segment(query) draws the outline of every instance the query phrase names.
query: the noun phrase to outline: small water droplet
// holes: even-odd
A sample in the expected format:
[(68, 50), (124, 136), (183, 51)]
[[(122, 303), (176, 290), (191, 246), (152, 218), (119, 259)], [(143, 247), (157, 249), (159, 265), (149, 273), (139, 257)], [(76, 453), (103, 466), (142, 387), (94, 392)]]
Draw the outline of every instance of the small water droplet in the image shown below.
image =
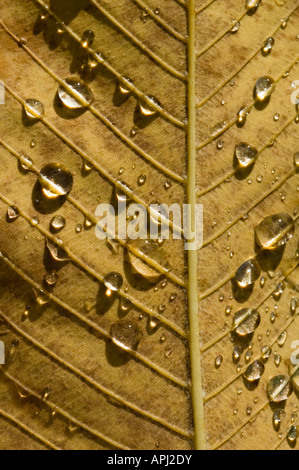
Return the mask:
[(242, 106), (244, 107), (241, 107), (237, 115), (237, 121), (239, 125), (244, 125), (246, 122), (247, 118), (249, 114), (249, 111), (247, 106)]
[(278, 247), (286, 244), (293, 236), (295, 229), (295, 225), (293, 220), (291, 216), (285, 212), (281, 214), (276, 214), (265, 218), (255, 229), (256, 239), (257, 242), (260, 247), (269, 250), (274, 249)]
[(120, 273), (114, 272), (109, 272), (104, 278), (104, 282), (106, 289), (107, 287), (106, 294), (108, 297), (112, 295), (113, 292), (118, 292), (121, 288), (123, 284), (123, 278)]
[(131, 93), (131, 88), (130, 86), (132, 83), (131, 79), (127, 78), (128, 77), (123, 77), (121, 81), (119, 83), (119, 90), (123, 95), (127, 95)]
[(44, 116), (44, 105), (39, 101), (35, 99), (27, 99), (25, 102), (24, 106), (24, 110), (26, 115), (29, 119), (34, 120), (42, 119)]
[(16, 206), (10, 206), (7, 211), (7, 219), (11, 222), (15, 221), (20, 215), (19, 211)]
[(281, 21), (281, 28), (284, 29), (287, 27), (289, 20), (288, 16), (287, 18), (282, 18)]
[(43, 392), (43, 399), (46, 400), (48, 399), (51, 393), (51, 390), (48, 386)]
[(275, 365), (278, 367), (279, 367), (282, 361), (282, 356), (281, 356), (277, 354), (275, 354), (274, 361)]
[(283, 347), (285, 345), (287, 338), (287, 333), (286, 331), (282, 333), (279, 337), (277, 342), (278, 346)]
[(58, 90), (58, 95), (61, 101), (67, 108), (72, 109), (79, 109), (88, 106), (92, 103), (94, 98), (91, 89), (82, 81), (78, 79), (73, 78), (69, 78), (64, 81), (65, 85), (61, 85)]
[(298, 436), (298, 431), (297, 427), (293, 425), (290, 429), (288, 433), (287, 438), (289, 444), (292, 445), (295, 443), (296, 443)]
[(254, 309), (244, 308), (236, 313), (233, 322), (233, 329), (238, 335), (243, 337), (252, 333), (257, 329), (260, 324), (261, 319), (260, 315), (258, 311)]
[(230, 30), (231, 33), (235, 34), (239, 31), (241, 24), (239, 21), (235, 20), (234, 19), (233, 24)]
[(81, 42), (81, 46), (84, 48), (88, 48), (93, 44), (95, 37), (95, 33), (91, 30), (85, 30), (82, 36)]
[(50, 223), (50, 228), (53, 232), (57, 232), (61, 230), (65, 227), (66, 223), (66, 222), (65, 218), (59, 215), (57, 215), (53, 217)]
[(235, 146), (235, 155), (239, 163), (240, 167), (245, 168), (249, 167), (251, 165), (257, 160), (258, 156), (258, 150), (255, 148), (246, 143), (242, 142)]
[(234, 350), (233, 351), (233, 360), (235, 363), (239, 361), (241, 359), (242, 351), (241, 347), (239, 346), (235, 346)]
[(54, 243), (52, 240), (48, 239), (46, 241), (46, 245), (53, 259), (56, 261), (62, 262), (69, 261), (69, 257), (62, 247)]
[(135, 351), (137, 348), (140, 341), (142, 337), (142, 332), (137, 323), (133, 321), (120, 321), (112, 325), (111, 330), (111, 334), (112, 340), (116, 345), (125, 350)]
[(40, 172), (39, 177), (39, 181), (43, 189), (45, 196), (50, 199), (55, 198), (62, 196), (66, 196), (71, 191), (73, 184), (73, 177), (69, 170), (62, 165), (58, 163), (52, 163), (45, 166)]
[(142, 174), (144, 175), (140, 175), (138, 179), (138, 185), (141, 186), (145, 184), (147, 177), (146, 179), (146, 175)]
[(268, 37), (264, 43), (262, 50), (263, 55), (269, 55), (272, 51), (273, 47), (275, 43), (275, 41), (273, 37)]
[(275, 89), (275, 81), (270, 77), (265, 76), (258, 79), (256, 83), (254, 91), (255, 97), (256, 100), (262, 102), (269, 98), (274, 91)]
[(43, 306), (47, 304), (50, 300), (47, 294), (40, 290), (33, 289), (34, 294), (36, 302), (39, 306)]
[(59, 278), (58, 274), (56, 272), (52, 272), (52, 273), (47, 274), (44, 279), (45, 283), (50, 287), (54, 287), (57, 283)]
[(29, 171), (32, 167), (33, 163), (29, 156), (23, 155), (21, 155), (19, 160), (21, 168), (25, 171)]
[(220, 368), (223, 362), (223, 357), (220, 355), (216, 357), (215, 362), (215, 366), (216, 368)]

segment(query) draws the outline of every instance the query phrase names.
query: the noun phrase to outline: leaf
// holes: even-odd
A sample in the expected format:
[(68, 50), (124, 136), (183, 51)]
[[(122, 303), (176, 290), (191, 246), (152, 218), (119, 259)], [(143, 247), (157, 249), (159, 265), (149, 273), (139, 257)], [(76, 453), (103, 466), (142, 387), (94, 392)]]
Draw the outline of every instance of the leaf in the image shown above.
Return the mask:
[[(298, 110), (291, 101), (292, 84), (298, 77), (299, 44), (297, 27), (299, 10), (297, 1), (264, 0), (254, 14), (247, 14), (243, 1), (231, 0), (199, 1), (165, 0), (159, 10), (151, 0), (89, 0), (14, 0), (1, 2), (1, 78), (5, 86), (5, 105), (1, 105), (0, 168), (1, 259), (0, 308), (1, 315), (0, 338), (5, 344), (6, 360), (0, 379), (1, 449), (153, 449), (250, 449), (299, 448), (287, 438), (289, 430), (297, 421), (298, 394), (294, 392), (287, 402), (274, 406), (267, 397), (267, 385), (273, 376), (297, 374), (291, 367), (292, 343), (298, 340), (298, 318), (295, 300), (298, 295), (298, 174), (294, 166), (294, 155), (298, 150)], [(132, 200), (148, 207), (151, 203), (204, 205), (204, 246), (198, 251), (185, 251), (183, 240), (168, 240), (153, 252), (143, 252), (138, 245), (119, 240), (109, 242), (95, 238), (96, 208), (99, 203), (115, 203), (115, 189), (123, 181)], [(40, 170), (53, 161), (62, 164), (73, 174), (73, 189), (60, 206), (41, 203), (37, 182)], [(255, 242), (255, 228), (268, 216), (281, 213), (291, 214), (297, 226), (293, 237), (280, 250), (262, 251)], [(58, 87), (72, 75), (86, 81), (95, 98), (92, 104), (71, 114), (57, 99)], [(242, 308), (258, 309), (262, 321), (253, 336), (240, 342), (233, 331), (233, 316)], [(112, 342), (113, 327), (122, 319), (139, 326), (143, 334), (136, 350), (125, 351)], [(238, 268), (252, 257), (257, 259), (263, 271), (252, 289), (237, 289), (233, 279)], [(254, 103), (253, 90), (258, 78), (269, 75), (276, 81), (276, 88), (263, 110)], [(234, 165), (235, 146), (244, 141), (258, 150), (257, 162), (241, 172)], [(259, 383), (248, 384), (242, 376), (248, 367), (262, 356), (265, 345), (273, 349)], [(111, 299), (104, 294), (103, 277), (110, 272), (120, 273), (125, 283)], [(45, 116), (33, 122), (27, 119), (23, 108), (27, 99), (39, 100), (44, 106)], [(89, 47), (89, 66), (81, 62), (86, 56), (79, 42), (87, 29), (95, 33), (94, 41)], [(48, 247), (59, 242), (61, 238), (66, 255), (63, 263), (52, 260)], [(49, 228), (54, 214), (64, 216), (67, 225), (56, 235)], [(151, 284), (132, 272), (131, 260), (158, 282)], [(271, 54), (265, 56), (260, 51), (268, 36), (276, 39)], [(238, 110), (246, 105), (250, 112), (243, 127), (237, 125)], [(143, 102), (157, 112), (149, 118), (140, 115), (139, 104)], [(281, 427), (273, 426), (273, 413), (285, 406)], [(54, 288), (45, 284), (45, 276), (54, 273), (59, 277)], [(233, 358), (233, 349), (239, 344), (242, 357), (238, 365)], [(18, 208), (17, 218), (7, 219), (8, 207)], [(236, 35), (230, 32), (234, 19), (241, 23)], [(24, 156), (29, 156), (34, 164), (24, 169)], [(129, 94), (119, 92), (119, 82), (129, 89)], [(166, 256), (172, 269), (164, 268)], [(160, 100), (155, 105), (148, 95)]]

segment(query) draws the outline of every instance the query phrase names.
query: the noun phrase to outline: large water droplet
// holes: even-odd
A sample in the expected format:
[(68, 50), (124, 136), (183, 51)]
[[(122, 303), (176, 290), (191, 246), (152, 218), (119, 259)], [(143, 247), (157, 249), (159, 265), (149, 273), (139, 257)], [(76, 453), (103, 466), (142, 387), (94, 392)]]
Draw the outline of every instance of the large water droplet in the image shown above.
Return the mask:
[(119, 273), (115, 272), (109, 272), (104, 278), (104, 282), (106, 289), (107, 287), (106, 294), (107, 296), (111, 296), (112, 292), (116, 292), (119, 291), (122, 286), (123, 282), (123, 278)]
[(253, 164), (257, 159), (258, 155), (258, 150), (255, 148), (246, 143), (242, 142), (235, 146), (235, 154), (239, 164), (241, 168), (246, 168)]
[(244, 378), (248, 381), (250, 382), (254, 382), (260, 379), (264, 373), (265, 369), (265, 368), (264, 364), (259, 360), (255, 360), (251, 365), (249, 365), (244, 374)]
[(244, 288), (251, 285), (259, 278), (261, 271), (260, 265), (259, 264), (256, 260), (252, 259), (251, 259), (242, 264), (237, 271), (235, 275), (235, 279), (239, 285), (239, 286)]
[(267, 392), (269, 400), (274, 403), (279, 403), (288, 399), (288, 397), (292, 394), (293, 390), (293, 386), (291, 380), (289, 376), (280, 375), (274, 377), (268, 382), (267, 387)]
[(260, 315), (258, 311), (254, 309), (244, 308), (237, 312), (234, 317), (233, 324), (233, 328), (236, 333), (240, 336), (245, 336), (253, 333), (257, 329), (260, 324), (261, 319)]
[(135, 351), (137, 348), (140, 341), (142, 337), (142, 332), (137, 323), (133, 321), (120, 321), (112, 325), (111, 330), (111, 335), (112, 339), (115, 344), (123, 349), (128, 350)]
[(256, 83), (254, 91), (255, 97), (256, 100), (262, 102), (269, 98), (274, 91), (275, 89), (275, 81), (270, 77), (266, 77), (266, 76), (258, 79)]
[(289, 214), (285, 213), (280, 213), (282, 214), (277, 214), (267, 217), (256, 227), (255, 232), (256, 236), (256, 240), (259, 246), (264, 249), (269, 250), (274, 249), (278, 247), (286, 244), (293, 236), (295, 230), (295, 226), (294, 222), (292, 218)]
[(58, 163), (52, 163), (45, 166), (41, 171), (39, 175), (39, 181), (43, 189), (44, 194), (48, 198), (56, 198), (60, 196), (64, 196), (68, 194), (71, 190), (73, 185), (73, 179), (72, 175), (69, 170), (62, 165)]
[(36, 119), (42, 119), (44, 116), (44, 105), (39, 101), (35, 99), (27, 99), (25, 102), (24, 106), (24, 110), (28, 118), (33, 120)]
[(87, 106), (92, 103), (94, 98), (91, 89), (82, 81), (78, 79), (73, 78), (69, 78), (63, 81), (68, 87), (64, 87), (63, 85), (59, 86), (58, 95), (63, 104), (68, 108), (73, 109), (79, 109)]

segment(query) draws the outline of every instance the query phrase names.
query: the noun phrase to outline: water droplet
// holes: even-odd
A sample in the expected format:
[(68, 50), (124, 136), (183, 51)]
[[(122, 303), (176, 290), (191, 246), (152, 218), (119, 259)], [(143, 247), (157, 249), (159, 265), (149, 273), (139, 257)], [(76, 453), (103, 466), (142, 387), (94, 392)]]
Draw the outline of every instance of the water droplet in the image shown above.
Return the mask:
[(246, 106), (242, 106), (244, 107), (241, 107), (238, 113), (237, 117), (237, 121), (239, 125), (244, 125), (246, 122), (249, 112), (248, 107)]
[(73, 185), (73, 179), (72, 175), (69, 170), (62, 165), (58, 163), (52, 163), (45, 166), (41, 171), (39, 175), (39, 181), (43, 189), (43, 192), (47, 198), (56, 198), (60, 196), (64, 196), (68, 194), (71, 190)]
[(238, 335), (243, 337), (252, 333), (257, 329), (260, 324), (261, 319), (260, 315), (258, 311), (254, 309), (244, 308), (236, 313), (233, 322), (233, 329)]
[(282, 18), (281, 21), (281, 28), (284, 29), (286, 28), (288, 24), (289, 19), (288, 17), (286, 18)]
[(7, 211), (7, 219), (12, 222), (13, 221), (15, 221), (20, 215), (19, 211), (16, 206), (10, 206)]
[(52, 240), (48, 239), (46, 241), (46, 245), (53, 259), (56, 261), (62, 262), (69, 261), (69, 257), (62, 247), (54, 243)]
[(91, 30), (85, 30), (82, 36), (81, 43), (81, 44), (83, 48), (89, 48), (92, 44), (94, 42), (95, 36), (94, 32)]
[(279, 431), (281, 425), (283, 414), (283, 410), (279, 409), (280, 410), (275, 410), (273, 414), (273, 424), (275, 431)]
[(159, 100), (153, 96), (151, 95), (147, 95), (146, 99), (141, 98), (139, 101), (139, 107), (141, 112), (143, 116), (149, 117), (154, 115), (158, 112), (156, 108), (160, 108), (162, 111), (162, 106)]
[(274, 122), (278, 122), (280, 118), (280, 114), (279, 113), (275, 113), (273, 117)]
[(272, 349), (268, 346), (264, 346), (261, 351), (262, 355), (262, 359), (265, 361), (267, 361), (270, 357), (272, 353)]
[(27, 99), (25, 102), (24, 106), (24, 110), (27, 117), (32, 120), (41, 119), (44, 117), (44, 105), (39, 101), (35, 99)]
[(33, 163), (29, 156), (23, 155), (21, 155), (19, 160), (21, 168), (25, 171), (29, 171), (32, 167)]
[(259, 278), (261, 271), (261, 269), (259, 264), (256, 260), (252, 259), (251, 259), (242, 264), (237, 271), (235, 275), (235, 279), (239, 286), (244, 288), (245, 287), (252, 285)]
[(296, 443), (298, 436), (298, 431), (297, 427), (293, 425), (290, 429), (287, 436), (288, 443), (292, 445), (295, 443)]
[(233, 24), (230, 30), (231, 33), (235, 34), (239, 31), (241, 24), (239, 21), (235, 20), (234, 19)]
[(224, 141), (223, 140), (219, 140), (217, 143), (217, 149), (219, 150), (223, 149), (224, 145)]
[[(166, 272), (170, 272), (169, 256), (167, 252), (156, 243), (152, 240), (139, 240), (135, 241), (131, 241), (130, 245), (136, 249), (142, 254), (149, 257), (154, 261), (160, 265)], [(156, 271), (155, 269), (147, 265), (143, 260), (136, 256), (130, 251), (128, 251), (128, 258), (133, 272), (143, 277), (148, 281), (155, 284), (159, 281), (161, 277), (161, 273)]]
[(243, 142), (236, 145), (235, 150), (235, 154), (240, 166), (243, 168), (246, 168), (253, 164), (257, 159), (258, 157), (258, 150), (255, 148), (246, 143)]
[(121, 298), (121, 310), (124, 312), (128, 312), (132, 306), (132, 302), (131, 300), (127, 298), (123, 298), (122, 300)]
[(267, 386), (267, 392), (269, 400), (274, 403), (279, 403), (283, 401), (286, 401), (293, 391), (293, 388), (290, 377), (282, 375), (273, 377), (268, 383)]
[(294, 315), (296, 311), (297, 307), (297, 300), (296, 298), (292, 298), (290, 304), (290, 310), (292, 315)]
[(245, 7), (248, 11), (252, 10), (256, 10), (257, 9), (259, 5), (261, 0), (245, 0)]
[(120, 321), (112, 325), (111, 330), (111, 334), (112, 340), (116, 345), (125, 350), (129, 350), (134, 351), (136, 350), (140, 341), (142, 337), (142, 332), (137, 323), (133, 321)]
[(282, 357), (280, 355), (276, 354), (275, 353), (274, 362), (277, 367), (279, 367), (282, 361)]
[(241, 358), (242, 352), (242, 348), (241, 350), (240, 346), (235, 346), (234, 350), (233, 351), (233, 360), (234, 362), (238, 362)]
[(138, 179), (138, 185), (141, 186), (145, 184), (147, 177), (146, 179), (146, 175), (142, 174), (144, 175), (140, 175)]
[(226, 122), (228, 121), (222, 121), (214, 126), (211, 131), (211, 137), (215, 137), (223, 133), (226, 129), (228, 123)]
[(296, 170), (299, 170), (299, 152), (297, 152), (294, 156), (294, 163)]
[(286, 331), (282, 333), (279, 337), (277, 342), (278, 346), (283, 347), (285, 345), (287, 338), (287, 333)]
[(260, 247), (267, 250), (274, 249), (278, 247), (286, 244), (293, 236), (295, 230), (295, 226), (294, 222), (292, 218), (289, 214), (285, 213), (277, 214), (265, 218), (255, 229), (256, 239), (257, 242)]
[(52, 272), (52, 273), (47, 274), (44, 279), (45, 283), (50, 287), (54, 287), (57, 283), (59, 278), (58, 274), (56, 272)]
[(275, 43), (275, 41), (273, 37), (268, 37), (264, 43), (262, 50), (263, 55), (269, 55), (272, 51), (272, 49)]
[(43, 399), (46, 400), (48, 399), (51, 393), (51, 390), (48, 386), (43, 392)]
[(50, 223), (50, 228), (53, 232), (57, 232), (61, 230), (65, 227), (66, 223), (66, 222), (65, 218), (59, 215), (57, 215), (53, 217)]
[(170, 302), (174, 302), (176, 300), (177, 296), (177, 295), (178, 294), (174, 293), (170, 295), (169, 300)]
[(107, 287), (106, 294), (108, 297), (112, 295), (113, 292), (118, 292), (122, 286), (123, 284), (123, 278), (119, 273), (115, 272), (109, 272), (104, 278), (104, 282), (106, 289)]
[(35, 289), (33, 289), (33, 290), (35, 297), (36, 302), (39, 306), (43, 306), (47, 304), (50, 300), (47, 294), (46, 295), (43, 291), (39, 291)]
[(75, 229), (76, 233), (81, 233), (83, 229), (83, 228), (82, 224), (76, 224)]
[(38, 142), (34, 139), (32, 139), (30, 143), (30, 148), (35, 148), (37, 143)]
[(86, 174), (90, 173), (94, 167), (93, 163), (90, 162), (86, 160), (84, 160), (83, 165), (83, 172)]
[(269, 98), (274, 91), (275, 89), (275, 81), (270, 77), (265, 76), (258, 79), (256, 83), (254, 91), (256, 100), (262, 102)]
[(249, 365), (244, 374), (244, 378), (248, 381), (250, 382), (254, 382), (260, 379), (264, 373), (265, 369), (264, 365), (261, 361), (257, 360), (250, 365)]
[(131, 93), (131, 88), (130, 86), (132, 83), (131, 79), (127, 78), (128, 77), (123, 77), (121, 81), (119, 83), (119, 90), (123, 95), (127, 95)]
[(58, 95), (61, 101), (67, 108), (74, 109), (79, 109), (87, 106), (92, 103), (94, 98), (91, 89), (82, 81), (78, 79), (73, 78), (69, 78), (63, 81), (67, 85), (61, 85), (58, 90)]
[(117, 181), (116, 188), (116, 196), (118, 201), (121, 202), (130, 202), (133, 194), (133, 192), (127, 184), (128, 183), (126, 183), (122, 181)]
[(223, 357), (220, 355), (216, 357), (215, 362), (215, 366), (216, 368), (220, 368), (223, 362)]

